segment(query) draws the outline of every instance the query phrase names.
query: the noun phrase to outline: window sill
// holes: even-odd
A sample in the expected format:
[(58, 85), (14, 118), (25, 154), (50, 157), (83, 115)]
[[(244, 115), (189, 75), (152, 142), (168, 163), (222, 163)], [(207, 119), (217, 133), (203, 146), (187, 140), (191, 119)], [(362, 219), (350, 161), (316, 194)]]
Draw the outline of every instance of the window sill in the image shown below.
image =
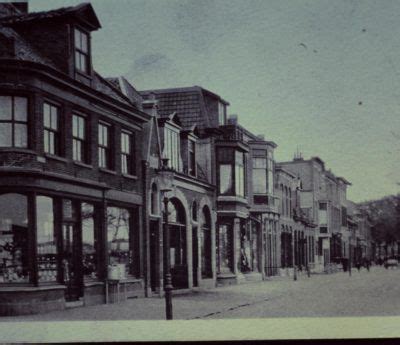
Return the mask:
[(86, 168), (91, 169), (93, 169), (93, 166), (92, 165), (77, 161), (73, 161), (74, 165), (75, 165)]
[(123, 177), (128, 179), (137, 180), (138, 178), (137, 176), (123, 173), (122, 174)]
[(56, 160), (60, 161), (61, 162), (67, 163), (68, 161), (69, 160), (63, 157), (47, 153), (45, 153), (44, 156), (49, 159)]
[(35, 151), (28, 148), (8, 147), (0, 147), (0, 153), (7, 152), (12, 152), (27, 153), (37, 155), (37, 153)]
[(113, 175), (117, 175), (117, 174), (116, 172), (105, 168), (100, 168), (99, 166), (99, 171), (105, 173)]
[(19, 286), (15, 285), (11, 286), (3, 286), (5, 287), (0, 286), (0, 292), (24, 291), (40, 291), (64, 289), (67, 287), (65, 285), (61, 285), (54, 283), (56, 284), (37, 286)]

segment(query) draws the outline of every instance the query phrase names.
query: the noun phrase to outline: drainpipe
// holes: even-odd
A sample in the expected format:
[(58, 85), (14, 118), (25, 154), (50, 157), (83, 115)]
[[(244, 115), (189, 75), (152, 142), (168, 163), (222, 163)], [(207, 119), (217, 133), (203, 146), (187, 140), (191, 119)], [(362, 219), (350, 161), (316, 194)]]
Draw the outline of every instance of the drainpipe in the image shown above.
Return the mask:
[(148, 297), (151, 295), (150, 288), (150, 262), (149, 264), (150, 257), (149, 234), (149, 223), (148, 200), (148, 168), (149, 164), (146, 160), (142, 160), (142, 219), (143, 239), (142, 243), (143, 247), (143, 262), (144, 280), (145, 296)]

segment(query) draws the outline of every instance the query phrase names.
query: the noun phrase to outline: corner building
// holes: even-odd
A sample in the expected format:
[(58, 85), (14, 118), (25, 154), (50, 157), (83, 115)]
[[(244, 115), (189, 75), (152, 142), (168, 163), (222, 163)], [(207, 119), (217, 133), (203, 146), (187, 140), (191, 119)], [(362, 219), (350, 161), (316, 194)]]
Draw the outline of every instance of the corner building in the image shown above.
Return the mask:
[(142, 152), (139, 148), (142, 138), (143, 126), (151, 117), (141, 109), (141, 102), (133, 102), (109, 82), (96, 73), (92, 68), (91, 33), (101, 27), (90, 3), (48, 12), (28, 13), (27, 6), (16, 7), (11, 4), (0, 4), (0, 111), (0, 315), (28, 314), (66, 308), (69, 304), (87, 305), (105, 302), (105, 283), (108, 265), (119, 265), (126, 281), (127, 296), (142, 296), (144, 282), (142, 216), (142, 171), (136, 163), (142, 161)]

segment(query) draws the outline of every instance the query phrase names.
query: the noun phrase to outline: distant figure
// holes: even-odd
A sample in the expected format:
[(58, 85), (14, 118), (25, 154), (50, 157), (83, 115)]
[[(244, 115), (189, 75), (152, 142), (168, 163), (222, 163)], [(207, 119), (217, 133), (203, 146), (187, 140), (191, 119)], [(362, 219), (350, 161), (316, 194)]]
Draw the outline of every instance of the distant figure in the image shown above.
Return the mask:
[(361, 268), (361, 262), (359, 261), (356, 262), (356, 267), (359, 272)]

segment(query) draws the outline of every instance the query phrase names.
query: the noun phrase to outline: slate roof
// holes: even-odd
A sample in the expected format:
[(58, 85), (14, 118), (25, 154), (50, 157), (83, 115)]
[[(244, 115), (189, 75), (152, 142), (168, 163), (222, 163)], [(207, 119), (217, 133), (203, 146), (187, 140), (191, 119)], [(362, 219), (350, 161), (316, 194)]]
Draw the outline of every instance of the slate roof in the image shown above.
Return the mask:
[(72, 15), (76, 15), (80, 13), (80, 12), (89, 11), (91, 12), (91, 21), (93, 26), (97, 29), (101, 27), (100, 23), (97, 18), (90, 3), (83, 3), (78, 5), (74, 6), (65, 7), (54, 10), (37, 12), (33, 12), (15, 15), (8, 16), (0, 19), (0, 23), (4, 25), (12, 25), (21, 23), (26, 24), (43, 20), (58, 19)]
[(208, 93), (209, 94), (226, 104), (230, 104), (217, 95), (199, 86), (194, 86), (188, 87), (166, 89), (162, 89), (139, 91), (144, 99), (148, 99), (152, 93), (158, 101), (158, 112), (160, 117), (166, 117), (175, 111), (182, 123), (183, 129), (190, 129), (194, 124), (200, 129), (202, 129), (210, 127), (210, 119), (208, 118), (209, 112), (207, 111), (204, 99), (204, 94)]

